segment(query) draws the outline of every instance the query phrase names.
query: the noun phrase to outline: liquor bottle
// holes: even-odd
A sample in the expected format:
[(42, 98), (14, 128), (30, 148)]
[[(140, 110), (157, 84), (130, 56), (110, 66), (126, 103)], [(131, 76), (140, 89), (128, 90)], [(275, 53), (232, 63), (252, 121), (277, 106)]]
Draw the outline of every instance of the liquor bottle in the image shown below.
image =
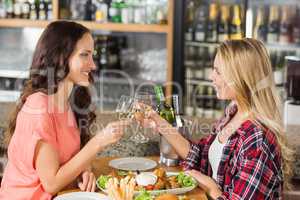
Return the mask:
[(206, 24), (207, 26), (206, 19), (206, 6), (202, 5), (198, 7), (197, 11), (195, 27), (194, 36), (194, 40), (198, 42), (202, 42), (205, 41), (206, 31)]
[(187, 41), (192, 41), (194, 38), (194, 29), (195, 13), (195, 5), (194, 1), (189, 1), (189, 4), (187, 6), (186, 23), (186, 24), (185, 39)]
[(121, 14), (120, 9), (119, 2), (115, 0), (113, 0), (110, 5), (109, 12), (109, 18), (111, 22), (117, 23), (121, 23)]
[(15, 1), (15, 3), (13, 5), (14, 18), (22, 18), (22, 3), (19, 1)]
[(282, 15), (280, 23), (280, 27), (279, 42), (282, 43), (292, 43), (293, 41), (293, 27), (291, 19), (290, 14), (293, 10), (293, 8), (289, 8), (289, 6), (285, 5), (283, 5), (282, 10)]
[(271, 5), (270, 7), (270, 11), (268, 27), (267, 42), (270, 43), (278, 42), (279, 30), (279, 9), (277, 5)]
[(230, 25), (230, 39), (234, 39), (233, 40), (237, 39), (241, 39), (243, 37), (241, 24), (242, 24), (241, 18), (240, 7), (239, 5), (234, 5), (233, 8), (233, 16)]
[(215, 50), (215, 48), (213, 47), (206, 47), (204, 48), (203, 57), (203, 63), (204, 73), (203, 77), (205, 80), (209, 80), (209, 76), (210, 76), (212, 70), (212, 66), (213, 54)]
[(108, 37), (106, 36), (99, 36), (97, 40), (96, 46), (97, 44), (97, 51), (96, 49), (98, 56), (98, 67), (99, 71), (104, 70), (109, 68), (108, 65), (108, 50), (107, 43)]
[(204, 98), (205, 92), (205, 86), (203, 85), (199, 85), (194, 89), (196, 90), (195, 93), (195, 97), (196, 103), (195, 101), (196, 107), (196, 116), (199, 117), (203, 117), (204, 115), (204, 110), (205, 96)]
[(267, 26), (265, 22), (264, 13), (264, 7), (259, 7), (257, 10), (257, 14), (255, 28), (254, 26), (253, 34), (254, 38), (262, 41), (266, 41), (267, 39)]
[(95, 21), (100, 23), (107, 22), (108, 14), (108, 7), (106, 3), (102, 0), (95, 3), (96, 6)]
[(185, 105), (184, 109), (185, 115), (190, 116), (194, 116), (194, 105), (192, 99), (194, 99), (194, 95), (193, 93), (194, 89), (194, 85), (190, 83), (187, 83), (186, 86), (186, 91), (185, 102), (184, 106)]
[(6, 14), (6, 18), (13, 18), (14, 16), (14, 9), (13, 0), (5, 0), (5, 6)]
[(44, 0), (40, 0), (39, 2), (39, 6), (38, 13), (39, 13), (38, 15), (40, 20), (46, 20), (46, 14), (47, 16), (46, 8), (46, 4)]
[(218, 41), (221, 42), (225, 41), (225, 40), (229, 39), (229, 7), (226, 5), (222, 5), (221, 8), (221, 19), (218, 28)]
[(94, 16), (96, 9), (95, 5), (93, 4), (92, 0), (87, 0), (85, 6), (84, 16), (84, 20), (90, 21), (94, 20), (95, 17)]
[(166, 100), (161, 86), (155, 86), (154, 89), (158, 104), (156, 110), (160, 116), (173, 125), (175, 121), (175, 119), (174, 112), (172, 107), (166, 103)]
[(158, 2), (158, 5), (156, 13), (156, 20), (158, 23), (159, 24), (164, 25), (162, 24), (166, 24), (168, 23), (167, 18), (167, 10), (168, 10), (166, 1), (164, 0), (160, 0), (156, 2)]
[[(157, 111), (161, 117), (165, 119), (167, 121), (173, 126), (177, 126), (180, 124), (176, 124), (176, 120), (175, 117), (174, 112), (171, 106), (170, 106), (166, 103), (164, 95), (161, 86), (155, 86), (154, 88), (157, 100), (159, 103), (157, 107)], [(165, 137), (161, 136), (160, 139), (160, 164), (163, 164), (169, 166), (175, 166), (179, 164), (179, 156), (176, 151), (170, 143), (169, 145), (169, 143)]]
[(196, 63), (194, 76), (198, 79), (204, 79), (204, 70), (205, 66), (203, 57), (204, 55), (204, 48), (206, 47), (197, 47), (197, 50), (195, 54), (195, 63)]
[(27, 19), (31, 18), (30, 17), (30, 4), (28, 0), (25, 0), (22, 4), (22, 18)]
[(196, 47), (195, 47), (191, 45), (186, 45), (185, 48), (185, 54), (184, 54), (185, 56), (184, 63), (186, 67), (194, 67), (195, 63), (196, 51)]
[(46, 18), (47, 20), (51, 20), (53, 17), (53, 11), (52, 0), (45, 0), (46, 14)]
[(183, 127), (183, 123), (182, 119), (180, 115), (180, 110), (179, 97), (178, 95), (174, 95), (172, 96), (173, 104), (175, 119), (175, 121), (174, 126), (178, 128), (179, 129)]
[(277, 62), (275, 66), (274, 73), (273, 71), (274, 75), (274, 81), (276, 85), (280, 85), (283, 84), (284, 78), (283, 72), (284, 73), (283, 67), (284, 69), (285, 60), (285, 56), (289, 55), (288, 54), (288, 52), (284, 51), (280, 51), (282, 52), (278, 52), (277, 56), (278, 56), (277, 60), (276, 60)]
[(30, 19), (33, 20), (37, 20), (38, 18), (38, 9), (37, 5), (36, 0), (30, 0)]
[(294, 27), (293, 30), (293, 35), (294, 41), (296, 44), (300, 44), (300, 8), (298, 8), (297, 7), (296, 12), (293, 18), (293, 23)]
[(4, 0), (0, 0), (0, 18), (5, 18), (6, 17), (6, 13), (5, 4)]
[(217, 18), (218, 20), (218, 15), (217, 4), (215, 3), (211, 3), (209, 7), (209, 17), (207, 23), (206, 40), (208, 42), (217, 42), (217, 33), (218, 23)]
[(204, 103), (204, 117), (207, 118), (213, 118), (214, 110), (214, 98), (215, 98), (213, 94), (213, 88), (214, 87), (206, 85), (208, 86), (205, 87), (204, 98), (205, 98)]

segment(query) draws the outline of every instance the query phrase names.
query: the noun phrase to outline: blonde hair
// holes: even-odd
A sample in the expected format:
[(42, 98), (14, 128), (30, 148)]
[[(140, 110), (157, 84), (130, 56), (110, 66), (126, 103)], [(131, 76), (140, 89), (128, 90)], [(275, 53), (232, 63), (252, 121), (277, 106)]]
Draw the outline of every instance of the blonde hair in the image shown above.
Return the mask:
[(291, 164), (294, 159), (293, 155), (294, 151), (287, 146), (287, 142), (282, 120), (282, 106), (280, 98), (277, 93), (275, 86), (269, 54), (264, 46), (260, 41), (254, 39), (247, 38), (239, 40), (229, 40), (224, 42), (218, 47), (217, 54), (224, 64), (219, 67), (220, 72), (225, 80), (230, 80), (229, 86), (235, 91), (235, 99), (242, 112), (249, 113), (252, 120), (256, 123), (267, 127), (274, 133), (281, 150), (282, 162), (282, 170), (284, 178), (284, 189), (291, 189), (290, 178), (292, 174), (292, 169)]

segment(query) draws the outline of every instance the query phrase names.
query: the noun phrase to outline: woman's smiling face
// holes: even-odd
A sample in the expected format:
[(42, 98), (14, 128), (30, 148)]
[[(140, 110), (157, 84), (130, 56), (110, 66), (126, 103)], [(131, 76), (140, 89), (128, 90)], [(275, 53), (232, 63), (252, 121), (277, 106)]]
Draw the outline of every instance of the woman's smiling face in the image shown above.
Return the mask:
[(94, 64), (93, 58), (94, 46), (94, 42), (92, 37), (91, 34), (87, 33), (85, 34), (84, 34), (82, 38), (77, 42), (76, 47), (71, 56), (69, 60), (69, 73), (67, 77), (67, 78), (75, 84), (82, 86), (89, 86), (89, 78), (91, 71), (96, 69), (95, 62)]
[(230, 86), (230, 80), (225, 80), (223, 75), (220, 70), (221, 66), (224, 66), (224, 64), (220, 56), (217, 54), (214, 61), (213, 68), (213, 69), (210, 75), (210, 79), (212, 80), (214, 88), (215, 88), (217, 95), (218, 99), (227, 100), (234, 100), (235, 98), (235, 94), (234, 90)]

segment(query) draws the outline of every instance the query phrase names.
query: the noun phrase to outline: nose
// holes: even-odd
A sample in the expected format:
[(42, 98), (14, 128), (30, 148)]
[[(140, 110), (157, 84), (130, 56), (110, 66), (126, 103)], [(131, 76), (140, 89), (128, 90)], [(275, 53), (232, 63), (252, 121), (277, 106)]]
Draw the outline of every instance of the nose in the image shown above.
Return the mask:
[(93, 59), (92, 58), (90, 67), (92, 70), (96, 70), (96, 66)]

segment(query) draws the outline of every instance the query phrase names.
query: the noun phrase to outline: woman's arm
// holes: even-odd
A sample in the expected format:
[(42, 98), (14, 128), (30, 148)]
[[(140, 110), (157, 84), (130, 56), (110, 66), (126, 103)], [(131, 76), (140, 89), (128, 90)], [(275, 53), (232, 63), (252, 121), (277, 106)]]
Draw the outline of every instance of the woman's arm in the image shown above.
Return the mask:
[(60, 166), (58, 153), (51, 145), (41, 140), (38, 143), (35, 150), (35, 167), (42, 184), (45, 191), (51, 194), (55, 194), (70, 183), (75, 180), (77, 176), (89, 166), (94, 158), (95, 158), (96, 154), (106, 146), (116, 142), (120, 139), (123, 134), (124, 125), (126, 124), (117, 123), (110, 123), (103, 131), (99, 133), (94, 137), (72, 158), (67, 162), (64, 165)]

